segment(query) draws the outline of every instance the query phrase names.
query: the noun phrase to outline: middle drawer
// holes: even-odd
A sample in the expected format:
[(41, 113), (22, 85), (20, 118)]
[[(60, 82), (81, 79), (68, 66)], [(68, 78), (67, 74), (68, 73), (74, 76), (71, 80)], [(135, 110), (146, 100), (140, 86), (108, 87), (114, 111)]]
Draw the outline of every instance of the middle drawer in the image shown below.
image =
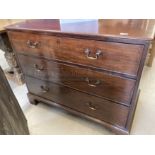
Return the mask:
[(78, 66), (73, 66), (61, 63), (59, 63), (43, 59), (36, 58), (34, 57), (30, 57), (22, 55), (18, 55), (19, 60), (24, 73), (24, 74), (44, 80), (46, 80), (65, 85), (72, 88), (100, 97), (103, 97), (114, 101), (128, 105), (130, 104), (130, 102), (132, 95), (135, 83), (135, 80), (129, 79), (124, 78), (108, 74), (104, 72), (95, 71), (90, 69), (77, 67)]

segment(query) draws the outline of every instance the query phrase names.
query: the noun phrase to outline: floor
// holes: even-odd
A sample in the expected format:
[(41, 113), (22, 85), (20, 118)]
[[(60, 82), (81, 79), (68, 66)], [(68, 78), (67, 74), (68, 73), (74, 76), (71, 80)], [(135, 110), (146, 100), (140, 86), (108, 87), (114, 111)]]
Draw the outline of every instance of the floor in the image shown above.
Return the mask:
[[(18, 85), (12, 81), (9, 81), (10, 84), (19, 102), (19, 103), (23, 110), (28, 121), (29, 129), (31, 134), (36, 135), (40, 134), (43, 135), (56, 135), (68, 134), (73, 135), (106, 135), (113, 134), (102, 126), (98, 124), (88, 120), (77, 117), (66, 112), (58, 108), (53, 107), (46, 105), (40, 103), (39, 105), (35, 106), (30, 104), (26, 95), (27, 91), (27, 89), (25, 85)], [(140, 85), (141, 92), (138, 103), (133, 123), (131, 133), (132, 135), (139, 134), (155, 134), (155, 60), (151, 68), (145, 66)], [(8, 67), (5, 61), (3, 56), (3, 52), (0, 52), (0, 64), (4, 70)]]

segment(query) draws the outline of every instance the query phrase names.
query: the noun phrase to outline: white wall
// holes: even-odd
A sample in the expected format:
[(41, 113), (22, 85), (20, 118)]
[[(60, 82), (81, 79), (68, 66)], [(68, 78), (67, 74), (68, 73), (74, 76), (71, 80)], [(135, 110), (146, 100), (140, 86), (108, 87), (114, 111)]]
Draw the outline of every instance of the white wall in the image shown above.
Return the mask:
[(71, 23), (80, 22), (89, 21), (93, 21), (97, 19), (62, 19), (61, 18), (60, 23)]

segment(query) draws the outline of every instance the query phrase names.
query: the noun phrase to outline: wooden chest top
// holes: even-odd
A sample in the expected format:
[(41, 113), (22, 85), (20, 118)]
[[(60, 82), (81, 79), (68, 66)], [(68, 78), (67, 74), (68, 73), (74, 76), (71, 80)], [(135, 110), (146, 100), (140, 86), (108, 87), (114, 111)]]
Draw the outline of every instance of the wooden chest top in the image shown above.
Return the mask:
[(69, 20), (49, 19), (43, 19), (39, 20), (27, 20), (18, 24), (11, 25), (7, 27), (6, 28), (6, 29), (11, 30), (18, 30), (31, 31), (50, 32), (56, 34), (67, 34), (78, 35), (78, 34), (91, 37), (98, 37), (98, 39), (111, 37), (109, 38), (122, 38), (146, 40), (150, 40), (154, 39), (155, 20), (137, 19), (120, 19), (122, 20), (115, 19), (111, 20), (107, 19), (81, 20)]

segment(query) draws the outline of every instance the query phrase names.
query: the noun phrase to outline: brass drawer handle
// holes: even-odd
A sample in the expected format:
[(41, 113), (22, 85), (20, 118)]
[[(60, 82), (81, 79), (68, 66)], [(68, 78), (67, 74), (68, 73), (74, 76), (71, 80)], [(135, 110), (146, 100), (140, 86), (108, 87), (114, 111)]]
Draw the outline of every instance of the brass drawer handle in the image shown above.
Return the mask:
[(90, 56), (91, 52), (90, 49), (87, 48), (84, 52), (86, 55), (88, 59), (95, 60), (99, 58), (99, 57), (102, 53), (102, 51), (101, 50), (97, 50), (96, 54), (95, 55), (97, 56), (94, 57)]
[[(98, 85), (102, 82), (100, 80), (97, 80), (95, 82), (93, 82), (94, 80), (90, 80), (89, 78), (87, 78), (85, 80), (87, 82), (89, 86), (91, 86), (91, 87), (95, 87)], [(92, 82), (93, 82), (93, 83)]]
[(93, 110), (93, 111), (97, 110), (97, 106), (96, 108), (91, 102), (87, 102), (89, 103), (85, 103), (88, 105), (89, 109)]
[(30, 48), (34, 48), (32, 49), (36, 48), (39, 48), (40, 46), (40, 42), (34, 41), (36, 42), (29, 40), (27, 42), (27, 46)]
[(43, 66), (40, 66), (36, 64), (34, 64), (34, 68), (39, 72), (45, 69), (44, 68)]
[(41, 85), (40, 87), (42, 92), (45, 93), (49, 91), (49, 88), (46, 86)]

